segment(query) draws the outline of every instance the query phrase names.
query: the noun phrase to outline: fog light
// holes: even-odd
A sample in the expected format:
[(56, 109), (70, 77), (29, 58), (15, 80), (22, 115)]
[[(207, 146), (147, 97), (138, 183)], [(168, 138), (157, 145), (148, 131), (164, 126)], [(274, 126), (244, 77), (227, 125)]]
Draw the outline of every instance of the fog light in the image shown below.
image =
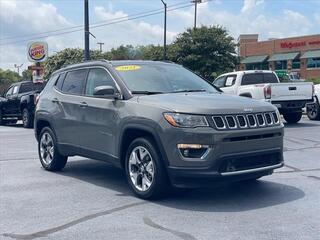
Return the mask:
[(210, 149), (208, 145), (194, 144), (178, 144), (177, 146), (182, 156), (188, 158), (203, 158), (206, 156)]

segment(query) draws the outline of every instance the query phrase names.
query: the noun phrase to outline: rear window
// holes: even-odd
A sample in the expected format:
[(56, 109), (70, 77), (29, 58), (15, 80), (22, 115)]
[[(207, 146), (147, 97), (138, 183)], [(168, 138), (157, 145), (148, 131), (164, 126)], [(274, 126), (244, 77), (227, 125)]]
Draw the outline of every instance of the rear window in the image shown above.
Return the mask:
[(72, 94), (76, 94), (81, 95), (83, 92), (84, 85), (86, 77), (87, 71), (86, 69), (80, 69), (82, 70), (77, 70), (69, 72), (67, 74), (63, 83), (62, 90), (63, 92)]
[(246, 74), (243, 76), (241, 85), (249, 85), (256, 84), (273, 83), (278, 83), (278, 80), (274, 73), (251, 73), (250, 74)]
[(19, 93), (23, 93), (35, 91), (42, 91), (45, 85), (45, 83), (35, 83), (32, 82), (28, 83), (23, 83), (20, 87)]

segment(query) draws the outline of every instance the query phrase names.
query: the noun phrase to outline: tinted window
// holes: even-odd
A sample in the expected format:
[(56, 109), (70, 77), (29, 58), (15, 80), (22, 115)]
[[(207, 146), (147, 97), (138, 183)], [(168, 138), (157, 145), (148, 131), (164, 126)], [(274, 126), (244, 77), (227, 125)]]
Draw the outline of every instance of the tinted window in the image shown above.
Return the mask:
[(83, 69), (84, 70), (79, 70), (68, 72), (63, 83), (62, 90), (63, 92), (73, 94), (82, 94), (83, 92), (83, 88), (85, 81), (87, 70)]
[(24, 93), (28, 92), (33, 91), (33, 83), (29, 82), (31, 83), (26, 83), (22, 84), (20, 88), (19, 93)]
[(198, 90), (210, 92), (218, 92), (215, 88), (203, 79), (198, 76), (190, 71), (178, 65), (170, 64), (159, 64), (153, 63), (155, 64), (124, 65), (115, 67), (115, 68), (124, 81), (128, 88), (133, 92), (147, 91), (150, 92), (164, 92), (162, 93), (185, 91), (196, 91)]
[(116, 89), (115, 83), (114, 82), (110, 75), (103, 69), (99, 68), (95, 69), (91, 69), (88, 74), (87, 82), (86, 87), (86, 95), (91, 96), (93, 96), (93, 92), (96, 87), (101, 86), (111, 86), (115, 88)]
[(59, 79), (56, 79), (55, 85), (57, 89), (61, 90), (62, 89), (63, 81), (64, 79), (66, 74), (64, 73), (60, 74), (62, 75), (58, 75), (55, 77)]
[(263, 84), (266, 83), (278, 83), (278, 81), (276, 77), (273, 73), (254, 73), (252, 74), (245, 74), (242, 79), (242, 85)]

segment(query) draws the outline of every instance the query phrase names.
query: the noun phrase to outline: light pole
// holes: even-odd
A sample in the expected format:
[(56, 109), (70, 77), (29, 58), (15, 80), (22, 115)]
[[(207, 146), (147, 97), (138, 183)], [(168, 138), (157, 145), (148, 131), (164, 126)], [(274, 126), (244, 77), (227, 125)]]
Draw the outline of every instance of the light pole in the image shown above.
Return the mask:
[(166, 29), (167, 25), (166, 27), (167, 23), (167, 4), (162, 0), (160, 1), (163, 3), (164, 7), (164, 44), (163, 48), (164, 46), (163, 58), (164, 62), (166, 59), (166, 54), (167, 50), (166, 41)]
[(100, 52), (102, 52), (102, 46), (105, 44), (102, 42), (98, 42), (96, 43), (100, 46), (99, 47)]
[(17, 70), (18, 75), (20, 75), (20, 69), (23, 65), (24, 64), (17, 65), (19, 64), (14, 64), (14, 67), (18, 69)]
[(84, 0), (84, 39), (85, 45), (84, 56), (84, 60), (90, 60), (89, 43), (89, 36), (90, 32), (89, 31), (89, 13), (88, 4), (88, 0)]
[(192, 0), (191, 2), (195, 4), (195, 8), (194, 19), (194, 29), (196, 29), (197, 25), (197, 5), (199, 2), (200, 4), (202, 0)]

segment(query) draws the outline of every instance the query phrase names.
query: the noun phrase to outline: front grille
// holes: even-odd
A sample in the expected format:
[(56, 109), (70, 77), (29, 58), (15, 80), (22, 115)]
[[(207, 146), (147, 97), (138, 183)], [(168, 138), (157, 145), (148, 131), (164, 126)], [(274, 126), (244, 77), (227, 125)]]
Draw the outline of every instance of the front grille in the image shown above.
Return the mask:
[(266, 153), (262, 154), (249, 156), (239, 156), (229, 157), (223, 160), (219, 170), (220, 173), (227, 173), (239, 171), (247, 170), (264, 167), (276, 165), (281, 163), (282, 159), (280, 153)]
[(265, 112), (267, 113), (246, 114), (219, 116), (212, 116), (212, 121), (213, 119), (214, 126), (217, 130), (236, 129), (244, 129), (253, 128), (268, 127), (275, 126), (280, 124), (280, 121), (278, 116), (276, 112)]

